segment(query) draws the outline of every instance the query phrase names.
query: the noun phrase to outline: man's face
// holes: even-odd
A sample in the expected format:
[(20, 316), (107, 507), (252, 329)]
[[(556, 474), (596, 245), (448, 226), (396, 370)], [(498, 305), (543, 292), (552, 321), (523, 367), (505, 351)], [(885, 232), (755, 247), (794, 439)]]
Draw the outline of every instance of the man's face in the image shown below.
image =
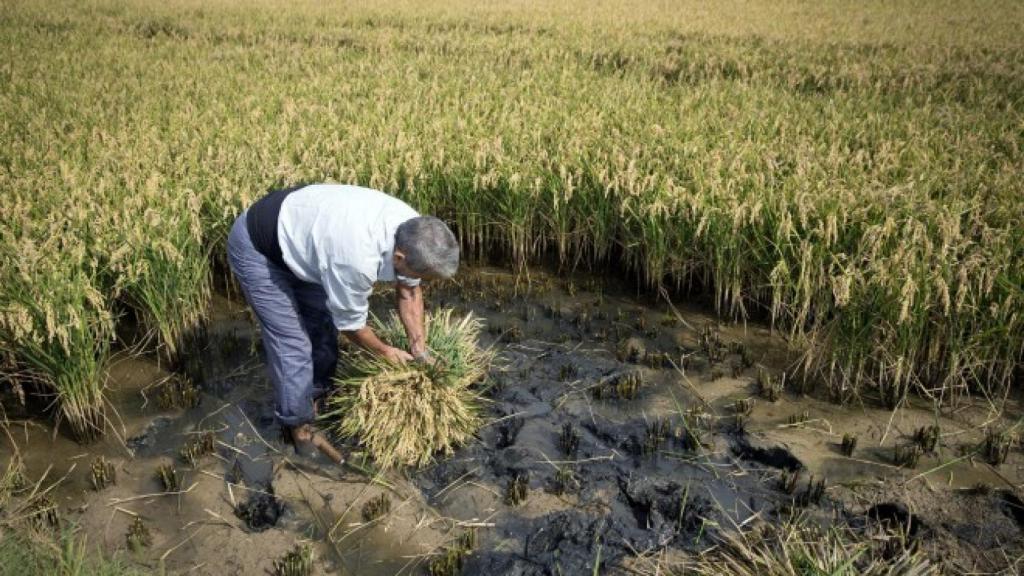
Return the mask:
[(435, 279), (430, 275), (418, 274), (409, 269), (407, 265), (404, 253), (396, 249), (393, 255), (393, 267), (396, 273), (397, 274), (409, 278), (427, 280)]

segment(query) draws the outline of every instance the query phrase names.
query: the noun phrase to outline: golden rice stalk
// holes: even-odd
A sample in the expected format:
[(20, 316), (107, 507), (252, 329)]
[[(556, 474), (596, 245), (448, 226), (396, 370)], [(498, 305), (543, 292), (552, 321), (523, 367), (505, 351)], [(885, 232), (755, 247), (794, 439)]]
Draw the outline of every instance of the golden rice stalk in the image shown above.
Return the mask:
[[(468, 441), (480, 427), (479, 407), (482, 401), (477, 384), (483, 377), (492, 358), (491, 353), (476, 346), (483, 322), (471, 315), (455, 320), (450, 309), (428, 315), (426, 321), (427, 343), (436, 360), (435, 366), (406, 365), (396, 366), (362, 351), (353, 351), (342, 354), (336, 392), (329, 401), (332, 410), (324, 416), (338, 435), (348, 438), (357, 438), (383, 470), (402, 465), (420, 466), (429, 462), (436, 453), (450, 454), (453, 448)], [(374, 318), (375, 329), (381, 338), (401, 348), (408, 344), (398, 315), (392, 314), (386, 323)]]
[(912, 547), (903, 535), (897, 532), (858, 533), (847, 527), (837, 526), (825, 529), (792, 519), (780, 525), (764, 525), (746, 532), (725, 534), (720, 545), (698, 556), (686, 572), (698, 576), (728, 574), (739, 576), (801, 576), (807, 574), (828, 574), (838, 576), (887, 576), (895, 574), (915, 576), (932, 576), (940, 573), (939, 568)]

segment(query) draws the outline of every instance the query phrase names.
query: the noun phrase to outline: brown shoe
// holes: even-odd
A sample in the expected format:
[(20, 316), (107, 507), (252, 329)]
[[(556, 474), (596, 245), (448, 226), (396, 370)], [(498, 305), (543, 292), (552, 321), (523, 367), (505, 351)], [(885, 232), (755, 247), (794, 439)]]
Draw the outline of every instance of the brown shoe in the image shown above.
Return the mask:
[(333, 446), (321, 432), (317, 431), (309, 424), (305, 424), (291, 428), (290, 433), (292, 442), (298, 455), (307, 458), (315, 459), (318, 455), (322, 455), (337, 464), (343, 464), (345, 460), (341, 453)]

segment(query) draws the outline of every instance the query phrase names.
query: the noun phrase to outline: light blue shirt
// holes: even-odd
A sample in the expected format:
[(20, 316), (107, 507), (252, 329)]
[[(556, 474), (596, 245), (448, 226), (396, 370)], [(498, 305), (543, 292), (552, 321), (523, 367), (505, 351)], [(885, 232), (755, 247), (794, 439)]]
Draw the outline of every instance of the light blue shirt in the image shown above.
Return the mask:
[(278, 235), (284, 262), (297, 277), (304, 281), (322, 285), (328, 297), (327, 305), (337, 330), (352, 331), (367, 325), (368, 301), (376, 281), (394, 282), (397, 278), (403, 285), (416, 286), (420, 280), (396, 275), (393, 265), (395, 232), (400, 224), (419, 215), (415, 210), (400, 200), (377, 190), (355, 186), (319, 184), (305, 187), (290, 194), (282, 203), (278, 223)]

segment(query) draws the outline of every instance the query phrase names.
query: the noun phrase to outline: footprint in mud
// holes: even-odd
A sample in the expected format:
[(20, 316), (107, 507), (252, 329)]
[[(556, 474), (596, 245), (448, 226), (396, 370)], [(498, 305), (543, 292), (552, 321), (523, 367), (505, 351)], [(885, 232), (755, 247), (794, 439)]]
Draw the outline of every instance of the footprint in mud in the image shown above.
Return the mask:
[(159, 437), (161, 432), (169, 427), (174, 422), (172, 418), (165, 416), (158, 416), (151, 421), (142, 432), (137, 435), (127, 439), (126, 444), (129, 449), (138, 457), (149, 456), (156, 450), (159, 444)]
[(1015, 493), (1009, 490), (1000, 491), (1000, 498), (1002, 502), (1004, 512), (1015, 521), (1020, 530), (1024, 532), (1024, 501)]
[(277, 525), (278, 521), (285, 512), (285, 507), (282, 501), (274, 495), (272, 486), (268, 486), (266, 491), (256, 492), (251, 492), (247, 501), (238, 505), (235, 511), (236, 515), (245, 522), (246, 526), (252, 531), (260, 532)]
[(524, 425), (524, 419), (519, 417), (515, 417), (500, 425), (498, 429), (498, 437), (495, 444), (497, 449), (502, 449), (510, 447), (515, 443), (519, 433)]
[(536, 458), (528, 448), (518, 447), (510, 447), (497, 453), (490, 459), (489, 464), (495, 476), (500, 477), (511, 476), (519, 472), (527, 470), (531, 467), (532, 461)]
[[(222, 440), (234, 447), (234, 456), (228, 476), (231, 481), (245, 487), (249, 494), (247, 499), (236, 506), (235, 514), (244, 521), (248, 529), (255, 532), (260, 532), (277, 525), (287, 509), (284, 503), (275, 494), (273, 484), (273, 459), (269, 448), (261, 439), (275, 431), (271, 428), (274, 420), (261, 417), (263, 408), (259, 403), (250, 401), (241, 403), (238, 411), (225, 411), (223, 419), (225, 426), (221, 433)], [(262, 426), (253, 424), (258, 421)]]
[(804, 468), (804, 464), (787, 449), (781, 446), (758, 446), (745, 436), (739, 436), (732, 448), (733, 452), (742, 459), (756, 462), (769, 467), (795, 472)]
[(419, 488), (428, 500), (443, 490), (450, 487), (460, 480), (475, 480), (480, 476), (474, 472), (479, 468), (464, 459), (448, 459), (438, 461), (429, 467), (418, 471), (413, 477), (413, 481)]
[(919, 517), (911, 513), (904, 505), (893, 502), (884, 502), (873, 506), (865, 512), (865, 516), (870, 520), (877, 522), (891, 530), (897, 531), (912, 538), (918, 535), (920, 531), (926, 528), (924, 524)]
[(620, 483), (620, 492), (623, 499), (630, 508), (636, 520), (636, 529), (651, 532), (660, 545), (666, 545), (699, 529), (704, 517), (710, 517), (711, 503), (705, 498), (690, 493), (689, 487), (685, 487), (674, 481), (661, 482), (648, 478)]
[[(511, 536), (526, 540), (522, 553), (503, 550), (481, 550), (470, 556), (463, 570), (463, 574), (497, 574), (522, 576), (540, 574), (589, 574), (615, 563), (625, 554), (617, 545), (609, 545), (602, 542), (607, 532), (606, 519), (577, 510), (565, 510), (528, 520), (512, 519), (506, 529)], [(595, 561), (599, 557), (600, 565), (595, 567)]]

